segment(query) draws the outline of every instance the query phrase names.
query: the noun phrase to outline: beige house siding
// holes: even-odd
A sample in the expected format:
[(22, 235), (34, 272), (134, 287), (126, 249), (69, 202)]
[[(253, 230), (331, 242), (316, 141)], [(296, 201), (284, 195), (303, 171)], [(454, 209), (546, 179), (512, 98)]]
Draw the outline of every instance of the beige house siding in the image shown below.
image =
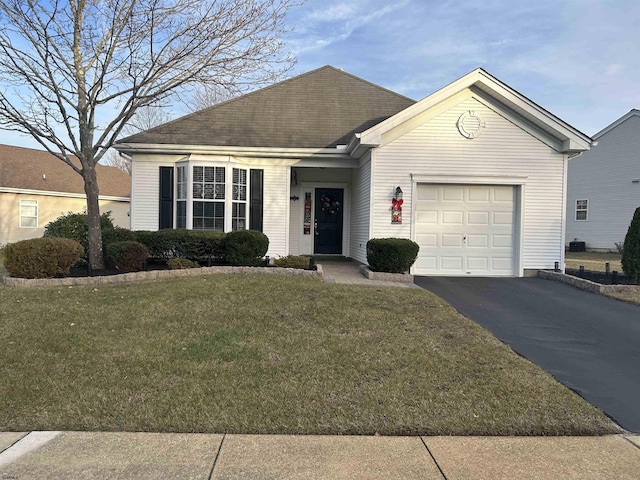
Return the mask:
[[(86, 199), (80, 198), (32, 194), (23, 194), (0, 192), (0, 245), (27, 239), (42, 237), (46, 225), (60, 216), (68, 212), (81, 212), (86, 209)], [(103, 200), (99, 202), (101, 212), (112, 211), (111, 217), (115, 225), (125, 228), (129, 228), (129, 201)], [(20, 228), (20, 200), (36, 200), (38, 204), (38, 219), (36, 228)]]
[[(556, 151), (506, 118), (501, 112), (501, 106), (469, 97), (389, 143), (373, 151), (372, 206), (372, 237), (394, 237), (412, 238), (412, 175), (460, 177), (524, 177), (523, 219), (522, 232), (521, 266), (525, 269), (552, 269), (556, 261), (563, 262), (563, 227), (565, 155)], [(471, 139), (463, 137), (458, 130), (457, 122), (461, 115), (471, 110), (478, 114), (487, 124), (479, 137)], [(392, 225), (390, 212), (391, 200), (397, 185), (404, 191), (403, 220), (402, 225)]]

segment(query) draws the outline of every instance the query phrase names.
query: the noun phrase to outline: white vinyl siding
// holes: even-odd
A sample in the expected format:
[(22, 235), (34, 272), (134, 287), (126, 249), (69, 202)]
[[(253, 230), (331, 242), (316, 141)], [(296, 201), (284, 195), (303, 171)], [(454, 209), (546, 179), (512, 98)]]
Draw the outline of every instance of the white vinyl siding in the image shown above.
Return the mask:
[[(564, 174), (564, 155), (557, 152), (498, 113), (501, 107), (493, 104), (491, 109), (474, 98), (468, 98), (457, 105), (429, 120), (388, 144), (373, 151), (374, 178), (373, 187), (372, 237), (393, 236), (411, 238), (412, 174), (430, 176), (451, 176), (526, 177), (523, 202), (524, 214), (522, 265), (523, 269), (553, 268), (556, 261), (561, 261), (563, 253), (562, 219), (564, 214), (563, 196)], [(478, 114), (487, 125), (481, 135), (473, 139), (463, 137), (455, 125), (461, 115), (471, 110)], [(404, 191), (403, 220), (402, 225), (392, 225), (390, 211), (392, 195), (398, 185)]]
[[(576, 158), (569, 160), (568, 171), (567, 214), (567, 227), (566, 244), (575, 239), (585, 242), (588, 249), (616, 250), (616, 242), (623, 242), (635, 210), (640, 204), (640, 183), (633, 183), (633, 179), (640, 179), (640, 116), (634, 115), (597, 138), (598, 145)], [(588, 221), (577, 220), (575, 215), (576, 201), (581, 199), (588, 199)]]
[(370, 156), (369, 153), (359, 168), (353, 169), (352, 178), (352, 196), (350, 230), (350, 241), (349, 256), (358, 261), (365, 264), (367, 263), (366, 252), (366, 244), (369, 239), (370, 215), (371, 183), (371, 165)]
[(174, 166), (174, 162), (161, 162), (142, 160), (138, 160), (134, 154), (132, 165), (131, 217), (131, 230), (149, 230), (154, 231), (159, 228), (159, 170), (160, 166)]
[(255, 167), (264, 169), (263, 212), (263, 232), (269, 239), (269, 249), (267, 253), (270, 257), (285, 256), (288, 254), (289, 213), (290, 181), (290, 168), (285, 166), (263, 166)]

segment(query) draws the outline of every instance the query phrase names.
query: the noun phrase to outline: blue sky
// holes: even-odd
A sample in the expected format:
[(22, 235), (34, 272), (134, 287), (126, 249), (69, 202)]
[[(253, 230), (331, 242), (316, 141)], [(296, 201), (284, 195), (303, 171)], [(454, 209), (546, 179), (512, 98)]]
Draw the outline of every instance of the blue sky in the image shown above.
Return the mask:
[[(456, 1), (408, 0), (308, 0), (305, 4), (292, 10), (289, 21), (292, 31), (285, 36), (286, 48), (299, 58), (293, 74), (302, 73), (328, 64), (415, 99), (422, 98), (478, 67), (482, 67), (501, 80), (583, 132), (592, 135), (632, 109), (640, 107), (640, 9), (640, 2), (620, 0), (460, 0)], [(28, 138), (0, 130), (0, 142), (26, 146), (36, 146)]]

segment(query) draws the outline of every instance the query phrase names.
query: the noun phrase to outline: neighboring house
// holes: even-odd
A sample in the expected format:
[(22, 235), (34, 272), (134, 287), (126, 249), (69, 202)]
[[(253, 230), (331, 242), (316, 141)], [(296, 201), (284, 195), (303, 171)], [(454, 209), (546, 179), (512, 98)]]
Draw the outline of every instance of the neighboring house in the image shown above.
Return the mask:
[[(366, 264), (366, 241), (379, 237), (413, 238), (420, 246), (419, 257), (411, 271), (416, 274), (523, 276), (530, 270), (553, 268), (556, 262), (564, 263), (564, 215), (567, 157), (589, 149), (592, 140), (480, 68), (418, 102), (331, 67), (326, 66), (121, 140), (115, 148), (132, 156), (132, 193), (131, 220), (133, 229), (186, 228), (228, 231), (245, 228), (260, 229), (270, 238), (269, 256), (327, 254), (344, 255)], [(404, 201), (400, 219), (391, 208), (399, 186)]]
[[(6, 145), (0, 145), (0, 245), (43, 236), (45, 225), (68, 212), (81, 212), (86, 209), (86, 199), (82, 177), (56, 157), (45, 151)], [(110, 211), (114, 224), (129, 229), (129, 216), (130, 176), (114, 167), (97, 165), (97, 174), (100, 193), (99, 201), (101, 213)]]
[(567, 208), (567, 242), (575, 240), (586, 242), (586, 249), (597, 250), (616, 251), (616, 243), (623, 243), (624, 239), (636, 208), (640, 207), (640, 110), (634, 109), (593, 136), (597, 144), (593, 149), (569, 161)]

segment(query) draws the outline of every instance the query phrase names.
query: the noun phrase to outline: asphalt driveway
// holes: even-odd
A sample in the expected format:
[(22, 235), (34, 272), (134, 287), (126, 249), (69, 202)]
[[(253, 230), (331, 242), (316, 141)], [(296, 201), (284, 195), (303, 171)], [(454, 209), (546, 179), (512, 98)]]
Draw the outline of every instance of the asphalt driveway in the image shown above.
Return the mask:
[(415, 277), (415, 283), (443, 298), (464, 315), (482, 325), (520, 354), (537, 364), (565, 385), (602, 410), (624, 428), (633, 432), (640, 432), (640, 307), (576, 289), (565, 284), (537, 278), (467, 278)]

